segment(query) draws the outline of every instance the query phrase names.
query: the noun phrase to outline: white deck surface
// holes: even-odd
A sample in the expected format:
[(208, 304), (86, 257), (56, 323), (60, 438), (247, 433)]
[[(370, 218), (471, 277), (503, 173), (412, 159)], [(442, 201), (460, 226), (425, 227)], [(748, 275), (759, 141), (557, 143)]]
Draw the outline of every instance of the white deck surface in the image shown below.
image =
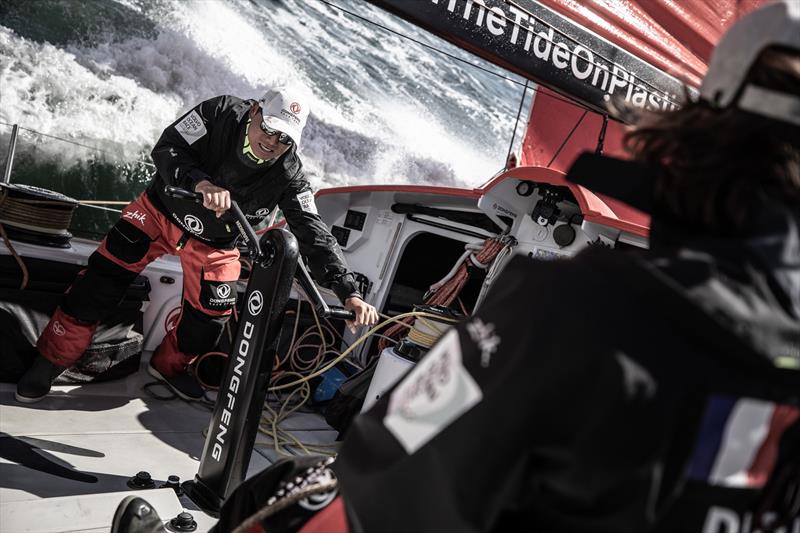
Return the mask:
[[(211, 413), (210, 408), (177, 400), (157, 400), (142, 392), (142, 385), (154, 380), (142, 370), (122, 380), (78, 386), (55, 386), (47, 398), (35, 404), (20, 404), (14, 398), (15, 385), (0, 383), (0, 533), (36, 532), (108, 531), (118, 502), (132, 492), (125, 483), (139, 471), (148, 471), (158, 486), (171, 475), (178, 475), (182, 481), (195, 478), (204, 442), (203, 431), (207, 428)], [(207, 531), (216, 521), (203, 513), (185, 496), (179, 499), (170, 489), (145, 490), (141, 495), (153, 504), (162, 519), (169, 520), (183, 510), (191, 512), (199, 526), (197, 532)], [(318, 414), (296, 414), (285, 421), (282, 428), (293, 432), (301, 441), (309, 443), (332, 443), (337, 435)], [(259, 434), (248, 472), (249, 476), (269, 466), (278, 456), (268, 438)]]

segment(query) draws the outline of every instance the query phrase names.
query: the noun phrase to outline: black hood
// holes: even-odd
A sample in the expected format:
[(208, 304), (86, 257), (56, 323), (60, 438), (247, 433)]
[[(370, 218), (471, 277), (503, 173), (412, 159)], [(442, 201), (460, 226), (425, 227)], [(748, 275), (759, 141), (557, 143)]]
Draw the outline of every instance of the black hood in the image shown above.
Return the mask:
[(704, 236), (689, 232), (675, 223), (660, 217), (652, 202), (652, 181), (661, 169), (643, 164), (584, 153), (576, 162), (567, 174), (567, 180), (620, 200), (652, 216), (649, 261), (678, 285), (689, 298), (728, 330), (776, 365), (800, 368), (800, 213), (777, 201), (760, 212), (741, 235), (734, 237)]
[(768, 213), (754, 225), (750, 234), (742, 239), (693, 239), (678, 247), (653, 250), (650, 255), (651, 263), (680, 285), (690, 299), (729, 331), (756, 351), (779, 367), (800, 368), (800, 242), (798, 231), (800, 220), (785, 207)]

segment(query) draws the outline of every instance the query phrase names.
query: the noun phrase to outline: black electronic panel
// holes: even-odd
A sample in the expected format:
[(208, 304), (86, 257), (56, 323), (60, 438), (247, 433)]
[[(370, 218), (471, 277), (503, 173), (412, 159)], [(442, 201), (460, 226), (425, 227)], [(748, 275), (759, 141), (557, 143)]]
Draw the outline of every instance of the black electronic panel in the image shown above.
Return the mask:
[(337, 241), (341, 247), (345, 247), (349, 241), (350, 230), (339, 226), (333, 225), (331, 228), (331, 233)]
[(353, 230), (362, 231), (363, 229), (367, 214), (359, 211), (348, 210), (345, 219), (344, 226)]

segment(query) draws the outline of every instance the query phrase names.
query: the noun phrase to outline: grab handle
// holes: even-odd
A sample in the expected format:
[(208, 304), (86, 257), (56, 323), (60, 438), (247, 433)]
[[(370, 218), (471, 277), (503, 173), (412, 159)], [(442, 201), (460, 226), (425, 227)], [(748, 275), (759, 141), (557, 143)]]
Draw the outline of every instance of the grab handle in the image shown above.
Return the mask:
[[(230, 210), (233, 214), (235, 219), (235, 224), (245, 243), (256, 261), (267, 259), (263, 255), (262, 251), (259, 244), (259, 240), (257, 235), (238, 205), (235, 200), (231, 200), (231, 206)], [(193, 201), (198, 204), (203, 202), (203, 193), (190, 191), (176, 186), (166, 185), (164, 191), (170, 197)]]
[(355, 320), (355, 312), (341, 307), (333, 307), (329, 306), (317, 289), (301, 259), (298, 263), (295, 277), (319, 316), (326, 318), (333, 318), (347, 320)]
[(203, 194), (198, 192), (194, 192), (174, 186), (168, 185), (165, 188), (165, 193), (169, 196), (175, 198), (190, 200), (200, 204), (203, 202)]

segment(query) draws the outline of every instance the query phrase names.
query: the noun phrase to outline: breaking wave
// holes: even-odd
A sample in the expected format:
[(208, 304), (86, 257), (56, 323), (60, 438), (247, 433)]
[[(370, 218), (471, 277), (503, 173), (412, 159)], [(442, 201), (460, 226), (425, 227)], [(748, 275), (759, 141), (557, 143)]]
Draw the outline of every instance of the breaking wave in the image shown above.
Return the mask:
[[(299, 0), (248, 0), (187, 2), (176, 0), (122, 0), (84, 4), (69, 0), (7, 1), (0, 9), (0, 139), (4, 152), (12, 123), (53, 137), (45, 137), (23, 130), (18, 150), (38, 160), (69, 167), (99, 158), (119, 164), (144, 159), (164, 127), (185, 110), (204, 99), (226, 93), (246, 98), (259, 96), (268, 85), (301, 80), (313, 90), (315, 97), (300, 153), (315, 186), (373, 183), (405, 183), (470, 186), (483, 182), (503, 165), (522, 91), (519, 86), (434, 53), (320, 2)], [(336, 0), (339, 5), (377, 23), (467, 58), (465, 54), (363, 2)], [(99, 148), (100, 152), (64, 142), (53, 136)]]

